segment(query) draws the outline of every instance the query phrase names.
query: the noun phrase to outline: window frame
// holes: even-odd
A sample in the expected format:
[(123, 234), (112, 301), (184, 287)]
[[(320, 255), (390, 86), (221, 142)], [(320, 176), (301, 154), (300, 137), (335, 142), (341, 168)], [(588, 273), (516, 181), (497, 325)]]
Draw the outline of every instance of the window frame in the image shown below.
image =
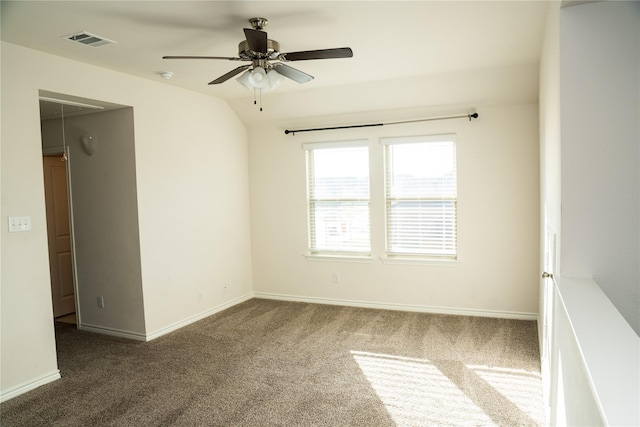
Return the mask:
[[(367, 261), (372, 260), (371, 200), (371, 147), (368, 139), (309, 143), (301, 144), (305, 152), (306, 200), (307, 222), (307, 251), (305, 255), (307, 259), (318, 260), (340, 260)], [(365, 148), (367, 156), (367, 197), (341, 198), (319, 198), (312, 194), (315, 187), (312, 185), (314, 174), (313, 154), (315, 150), (330, 149), (342, 149)], [(357, 250), (334, 250), (317, 247), (317, 236), (313, 236), (317, 228), (312, 224), (314, 216), (311, 207), (319, 202), (333, 202), (331, 201), (365, 202), (367, 210), (367, 228), (368, 250), (361, 251)]]
[[(383, 147), (384, 203), (384, 233), (385, 237), (383, 262), (394, 262), (407, 263), (412, 262), (449, 264), (458, 262), (460, 258), (459, 249), (458, 229), (459, 217), (458, 188), (457, 155), (457, 134), (439, 134), (435, 135), (429, 135), (390, 137), (380, 137), (380, 143)], [(389, 181), (393, 172), (389, 153), (394, 145), (429, 143), (443, 143), (441, 142), (452, 143), (454, 182), (454, 195), (444, 196), (399, 197), (394, 195), (390, 195), (390, 186)], [(453, 202), (453, 254), (423, 251), (400, 251), (391, 249), (390, 199), (397, 202), (402, 200), (415, 201), (448, 201)]]

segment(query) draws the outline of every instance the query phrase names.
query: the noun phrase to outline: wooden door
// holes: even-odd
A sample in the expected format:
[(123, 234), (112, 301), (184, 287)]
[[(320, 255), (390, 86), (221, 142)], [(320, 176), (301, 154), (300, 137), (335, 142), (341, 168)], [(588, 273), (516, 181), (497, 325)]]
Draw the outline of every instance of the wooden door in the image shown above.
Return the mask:
[(75, 312), (75, 304), (69, 214), (66, 166), (66, 162), (61, 160), (60, 156), (43, 158), (44, 171), (45, 196), (50, 268), (54, 318)]

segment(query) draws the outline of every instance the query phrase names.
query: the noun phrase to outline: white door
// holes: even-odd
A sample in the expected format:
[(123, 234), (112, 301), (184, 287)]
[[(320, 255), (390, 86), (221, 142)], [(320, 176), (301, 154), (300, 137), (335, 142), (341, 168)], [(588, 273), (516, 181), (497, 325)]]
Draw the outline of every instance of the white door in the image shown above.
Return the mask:
[(553, 345), (553, 327), (555, 307), (555, 286), (554, 276), (557, 270), (556, 266), (557, 248), (557, 237), (555, 232), (551, 226), (547, 221), (546, 211), (545, 214), (545, 219), (541, 236), (542, 258), (542, 274), (540, 280), (540, 304), (539, 309), (540, 345), (541, 367), (542, 375), (543, 391), (545, 398), (545, 408), (547, 412), (547, 420), (550, 415), (552, 396), (558, 385), (556, 382), (557, 376), (557, 367), (560, 360), (553, 360), (555, 356)]

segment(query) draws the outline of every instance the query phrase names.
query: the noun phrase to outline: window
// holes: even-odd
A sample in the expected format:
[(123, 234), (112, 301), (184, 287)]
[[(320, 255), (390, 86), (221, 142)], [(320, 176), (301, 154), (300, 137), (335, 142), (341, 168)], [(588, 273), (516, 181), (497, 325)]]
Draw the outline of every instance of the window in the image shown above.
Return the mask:
[(432, 136), (392, 138), (383, 138), (381, 141), (385, 149), (385, 193), (386, 215), (386, 252), (388, 256), (407, 257), (431, 257), (456, 258), (457, 252), (457, 205), (455, 143), (455, 135), (436, 135)]
[(309, 250), (310, 254), (367, 256), (371, 254), (370, 243), (369, 157), (367, 140), (353, 142), (308, 144), (304, 146), (307, 151), (307, 187), (309, 234)]

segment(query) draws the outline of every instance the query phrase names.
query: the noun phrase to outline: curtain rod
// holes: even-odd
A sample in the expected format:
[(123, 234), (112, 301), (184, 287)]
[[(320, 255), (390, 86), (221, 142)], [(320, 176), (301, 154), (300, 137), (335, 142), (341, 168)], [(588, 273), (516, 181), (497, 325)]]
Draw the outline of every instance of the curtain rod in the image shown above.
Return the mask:
[(329, 130), (346, 129), (353, 128), (372, 127), (388, 125), (401, 124), (420, 122), (428, 121), (441, 120), (453, 119), (462, 118), (468, 118), (470, 122), (472, 118), (478, 118), (478, 113), (471, 113), (473, 114), (460, 115), (421, 119), (402, 121), (383, 123), (352, 125), (332, 127), (318, 128), (314, 128), (294, 130), (285, 130), (284, 133), (287, 134), (291, 134), (295, 135), (295, 133), (300, 132), (307, 132)]

